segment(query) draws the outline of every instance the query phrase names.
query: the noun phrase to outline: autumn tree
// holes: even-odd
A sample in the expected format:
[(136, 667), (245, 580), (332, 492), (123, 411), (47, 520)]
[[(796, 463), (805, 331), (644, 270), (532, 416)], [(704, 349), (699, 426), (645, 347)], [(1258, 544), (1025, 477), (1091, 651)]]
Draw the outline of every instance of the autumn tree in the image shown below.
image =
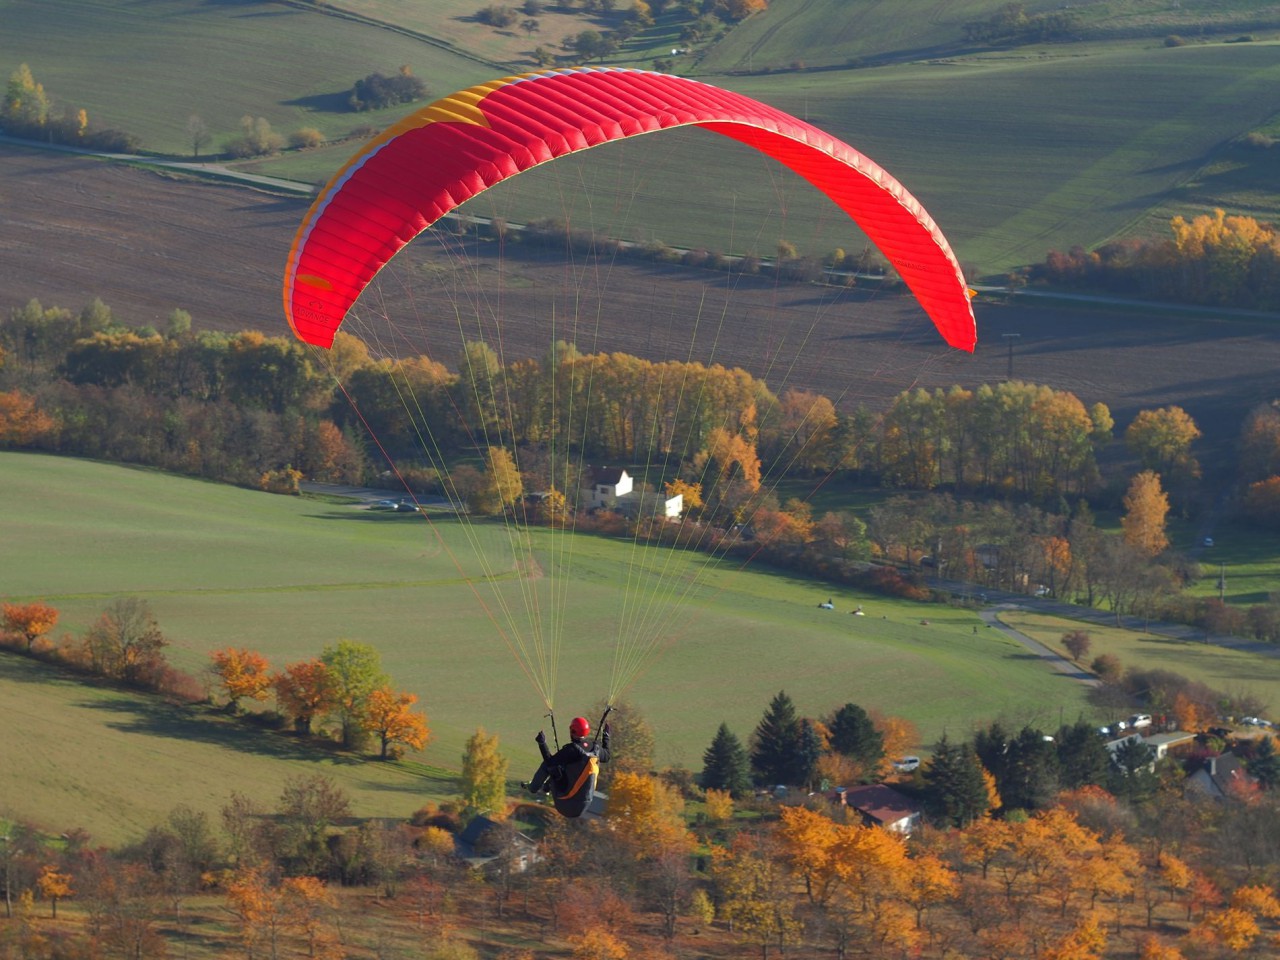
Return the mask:
[(751, 771), (750, 760), (741, 742), (729, 729), (726, 723), (722, 722), (713, 740), (703, 755), (703, 769), (700, 779), (701, 785), (708, 790), (722, 790), (737, 799), (751, 794)]
[(4, 604), (0, 611), (2, 618), (1, 623), (5, 632), (19, 636), (25, 641), (27, 652), (31, 651), (36, 640), (52, 630), (58, 621), (59, 611), (53, 607), (37, 601), (26, 604)]
[(279, 802), (276, 819), (279, 829), (279, 859), (284, 871), (292, 876), (321, 873), (329, 855), (327, 840), (330, 830), (338, 821), (350, 815), (350, 800), (344, 791), (331, 779), (319, 774), (294, 776), (286, 780)]
[(152, 680), (164, 663), (162, 651), (168, 644), (148, 603), (137, 596), (114, 600), (86, 634), (84, 645), (96, 672), (132, 684), (141, 684)]
[(1180, 486), (1196, 479), (1200, 474), (1200, 466), (1191, 451), (1192, 443), (1201, 436), (1201, 432), (1191, 417), (1179, 406), (1170, 406), (1154, 410), (1141, 410), (1125, 431), (1125, 442), (1130, 452), (1137, 456), (1145, 469), (1157, 473), (1171, 485)]
[(494, 515), (513, 508), (523, 495), (524, 491), (521, 475), (510, 452), (506, 448), (490, 446), (487, 451), (483, 485), (472, 495), (470, 503), (473, 510), (479, 513)]
[(60, 872), (52, 865), (46, 865), (42, 869), (37, 880), (37, 884), (41, 897), (50, 901), (52, 909), (52, 918), (57, 919), (57, 905), (59, 900), (70, 897), (72, 893), (72, 879), (71, 874)]
[(657, 777), (630, 773), (621, 773), (616, 776), (610, 790), (607, 815), (614, 829), (636, 851), (642, 854), (650, 852), (655, 845), (670, 840), (683, 838), (686, 832), (683, 818), (684, 802), (677, 790)]
[(247, 698), (259, 701), (265, 700), (271, 683), (270, 667), (266, 658), (258, 652), (240, 648), (228, 648), (212, 652), (211, 656), (213, 672), (219, 679), (228, 698), (227, 710), (233, 714), (239, 712), (239, 700)]
[(314, 720), (325, 715), (332, 706), (332, 697), (327, 668), (318, 658), (287, 665), (284, 671), (273, 676), (272, 683), (282, 711), (291, 716), (297, 732), (306, 735), (311, 734)]
[(3, 118), (20, 131), (32, 132), (45, 126), (49, 118), (51, 102), (42, 85), (35, 80), (29, 66), (24, 63), (10, 75), (1, 109)]
[(1135, 475), (1122, 501), (1126, 511), (1121, 521), (1124, 541), (1145, 556), (1152, 557), (1164, 551), (1169, 543), (1165, 529), (1169, 503), (1167, 495), (1163, 492), (1159, 476), (1148, 469)]
[(324, 648), (320, 659), (325, 668), (334, 710), (340, 722), (342, 744), (349, 749), (357, 746), (365, 730), (364, 721), (371, 696), (375, 690), (389, 686), (389, 678), (382, 672), (380, 655), (374, 646), (341, 639), (337, 644)]
[(710, 875), (719, 895), (720, 913), (740, 938), (759, 947), (763, 958), (767, 958), (770, 945), (782, 946), (799, 935), (800, 929), (791, 895), (791, 879), (773, 840), (764, 836), (743, 833), (737, 836), (729, 848), (715, 848)]
[(1280, 474), (1248, 485), (1244, 499), (1244, 509), (1247, 516), (1260, 525), (1269, 528), (1280, 528)]
[(1280, 475), (1280, 402), (1274, 401), (1254, 408), (1246, 417), (1240, 440), (1240, 477), (1247, 482), (1254, 482)]
[(365, 730), (377, 737), (380, 744), (380, 759), (385, 760), (398, 756), (399, 745), (415, 750), (422, 750), (427, 744), (430, 734), (425, 716), (411, 709), (418, 699), (416, 695), (406, 692), (395, 692), (388, 686), (382, 686), (370, 692), (361, 714)]
[(462, 816), (465, 821), (480, 815), (503, 814), (506, 801), (507, 759), (498, 752), (498, 735), (489, 736), (483, 728), (478, 728), (466, 743), (460, 782), (462, 797)]
[(58, 422), (51, 416), (40, 410), (35, 399), (19, 390), (0, 392), (0, 447), (24, 448), (33, 445), (54, 432)]
[(1061, 641), (1064, 647), (1074, 661), (1079, 662), (1088, 655), (1092, 645), (1092, 641), (1088, 632), (1084, 630), (1076, 629), (1063, 634)]
[[(611, 783), (613, 777), (622, 772), (627, 772), (647, 775), (655, 769), (655, 755), (656, 741), (653, 728), (640, 707), (625, 698), (618, 698), (612, 703), (613, 709), (609, 716), (613, 754), (609, 763), (603, 765), (600, 774), (600, 785), (604, 787)], [(602, 699), (592, 705), (587, 716), (602, 717), (609, 705)]]

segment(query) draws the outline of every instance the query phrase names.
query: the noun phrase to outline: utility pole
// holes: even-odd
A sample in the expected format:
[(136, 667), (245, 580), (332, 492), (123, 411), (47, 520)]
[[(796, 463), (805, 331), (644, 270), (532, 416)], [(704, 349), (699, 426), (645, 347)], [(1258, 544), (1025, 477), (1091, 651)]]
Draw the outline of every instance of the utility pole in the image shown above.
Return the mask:
[(1220, 564), (1220, 577), (1218, 583), (1220, 603), (1221, 602), (1225, 603), (1225, 588), (1226, 584), (1225, 577), (1225, 564)]
[(1008, 344), (1007, 363), (1007, 372), (1006, 379), (1012, 381), (1014, 369), (1014, 345), (1021, 335), (1014, 333), (1007, 333), (1002, 335)]

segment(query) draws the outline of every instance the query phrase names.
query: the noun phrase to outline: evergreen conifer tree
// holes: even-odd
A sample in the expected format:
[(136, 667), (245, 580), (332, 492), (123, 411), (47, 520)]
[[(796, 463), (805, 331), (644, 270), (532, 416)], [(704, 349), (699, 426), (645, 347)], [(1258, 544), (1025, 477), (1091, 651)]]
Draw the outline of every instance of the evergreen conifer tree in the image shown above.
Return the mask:
[(812, 722), (807, 719), (801, 719), (795, 759), (795, 770), (793, 783), (812, 788), (817, 774), (817, 765), (823, 753), (823, 745), (822, 740)]
[(847, 703), (834, 714), (829, 725), (830, 733), (830, 746), (832, 750), (853, 760), (868, 774), (873, 773), (884, 758), (883, 737), (865, 710), (856, 704)]
[(1104, 785), (1109, 777), (1110, 757), (1102, 737), (1098, 735), (1096, 728), (1081, 718), (1073, 724), (1061, 727), (1056, 736), (1056, 744), (1061, 788), (1074, 789), (1088, 785)]
[(736, 799), (751, 793), (750, 762), (746, 751), (738, 737), (722, 722), (711, 744), (704, 753), (703, 760), (704, 766), (700, 781), (703, 788), (727, 791)]
[(944, 735), (935, 748), (934, 755), (924, 769), (925, 801), (928, 812), (938, 822), (963, 828), (986, 813), (988, 809), (988, 796), (979, 759), (969, 743), (953, 744)]
[(1263, 736), (1257, 741), (1252, 759), (1247, 761), (1246, 766), (1248, 773), (1253, 776), (1264, 789), (1269, 790), (1274, 788), (1280, 781), (1280, 755), (1276, 752), (1273, 740), (1268, 736)]
[(757, 781), (769, 784), (783, 784), (794, 785), (800, 783), (803, 773), (797, 760), (801, 737), (801, 724), (792, 701), (784, 691), (780, 691), (772, 700), (767, 710), (752, 736), (751, 766)]

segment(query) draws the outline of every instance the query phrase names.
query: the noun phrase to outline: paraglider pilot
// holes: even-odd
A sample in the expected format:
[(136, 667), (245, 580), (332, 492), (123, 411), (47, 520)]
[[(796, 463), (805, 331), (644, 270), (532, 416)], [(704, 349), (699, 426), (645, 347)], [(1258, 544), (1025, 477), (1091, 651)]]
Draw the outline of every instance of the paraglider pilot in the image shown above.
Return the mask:
[(596, 743), (590, 740), (591, 725), (584, 717), (577, 717), (570, 722), (570, 741), (552, 755), (548, 749), (545, 734), (540, 730), (535, 739), (543, 758), (532, 779), (523, 785), (534, 794), (551, 792), (556, 810), (564, 816), (574, 818), (581, 816), (590, 804), (594, 796), (600, 763), (609, 762), (610, 729), (607, 722), (603, 723), (601, 734)]

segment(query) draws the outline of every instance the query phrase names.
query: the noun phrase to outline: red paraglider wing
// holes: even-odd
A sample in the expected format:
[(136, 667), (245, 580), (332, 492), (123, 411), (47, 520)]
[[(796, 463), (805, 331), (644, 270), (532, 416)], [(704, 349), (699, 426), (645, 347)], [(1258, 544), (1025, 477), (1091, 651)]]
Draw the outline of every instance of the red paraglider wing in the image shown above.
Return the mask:
[(299, 229), (289, 256), (284, 285), (284, 310), (299, 339), (328, 348), (345, 315), (377, 272), (408, 242), (450, 210), (494, 184), (538, 164), (606, 142), (679, 126), (699, 126), (747, 144), (780, 161), (827, 195), (858, 224), (907, 284), (949, 345), (972, 352), (977, 328), (963, 275), (945, 238), (919, 203), (887, 172), (852, 148), (815, 127), (747, 97), (682, 77), (629, 69), (583, 68), (524, 75), (486, 83), (445, 97), (388, 129), (348, 162), (321, 192)]

